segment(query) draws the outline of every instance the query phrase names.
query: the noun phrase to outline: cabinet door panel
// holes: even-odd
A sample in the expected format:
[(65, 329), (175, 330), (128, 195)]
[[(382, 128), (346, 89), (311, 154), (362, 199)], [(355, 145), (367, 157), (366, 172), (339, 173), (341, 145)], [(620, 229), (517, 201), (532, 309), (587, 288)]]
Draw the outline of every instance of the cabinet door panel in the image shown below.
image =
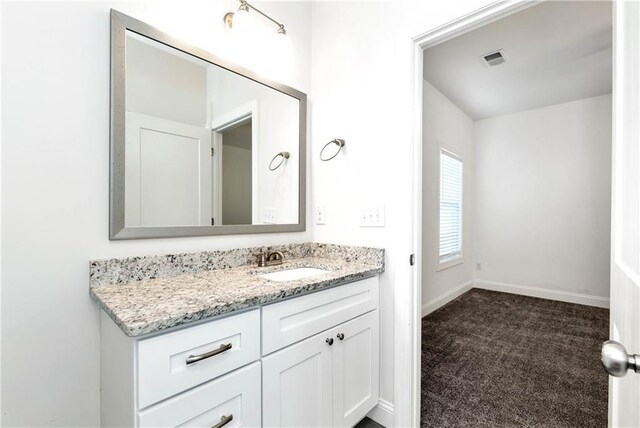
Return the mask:
[(321, 333), (269, 356), (263, 359), (263, 423), (265, 427), (326, 427), (332, 425), (331, 382), (332, 365), (331, 352), (331, 346), (326, 343), (326, 338), (330, 337), (329, 333)]
[(369, 313), (347, 322), (333, 329), (335, 342), (333, 349), (333, 400), (334, 414), (333, 427), (351, 427), (366, 415), (378, 402), (379, 380), (379, 329), (378, 310)]

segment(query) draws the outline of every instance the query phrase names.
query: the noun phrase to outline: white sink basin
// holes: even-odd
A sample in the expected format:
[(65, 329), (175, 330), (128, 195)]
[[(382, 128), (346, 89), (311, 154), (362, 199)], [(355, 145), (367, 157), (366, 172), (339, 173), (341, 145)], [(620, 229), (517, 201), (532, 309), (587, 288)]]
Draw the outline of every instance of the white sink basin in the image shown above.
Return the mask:
[(258, 275), (261, 277), (270, 280), (279, 282), (283, 282), (297, 280), (301, 279), (321, 275), (332, 271), (322, 269), (314, 268), (304, 267), (302, 268), (296, 268), (285, 270), (264, 274)]

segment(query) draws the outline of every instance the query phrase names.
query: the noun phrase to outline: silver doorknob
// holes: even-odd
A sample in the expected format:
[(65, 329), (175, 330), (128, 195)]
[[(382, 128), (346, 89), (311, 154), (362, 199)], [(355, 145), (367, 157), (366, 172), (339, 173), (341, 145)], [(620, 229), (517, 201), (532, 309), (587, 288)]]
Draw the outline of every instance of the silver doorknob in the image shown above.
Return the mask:
[(611, 375), (617, 377), (621, 377), (625, 375), (628, 370), (633, 370), (637, 373), (640, 373), (640, 355), (628, 355), (623, 345), (616, 341), (608, 340), (602, 344), (601, 362), (606, 372)]

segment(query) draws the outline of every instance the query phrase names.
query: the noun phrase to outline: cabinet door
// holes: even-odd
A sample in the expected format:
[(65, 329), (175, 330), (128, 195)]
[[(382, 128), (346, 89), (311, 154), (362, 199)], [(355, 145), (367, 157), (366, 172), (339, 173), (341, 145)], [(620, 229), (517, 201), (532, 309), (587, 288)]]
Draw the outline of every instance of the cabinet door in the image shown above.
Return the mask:
[(332, 370), (331, 345), (327, 343), (326, 339), (331, 337), (331, 331), (317, 335), (263, 358), (263, 426), (268, 427), (327, 427), (332, 425), (332, 393), (331, 389), (332, 381)]
[(378, 402), (379, 386), (379, 328), (378, 311), (375, 310), (343, 324), (333, 329), (335, 342), (333, 348), (333, 408), (334, 416), (333, 427), (351, 427), (364, 417)]

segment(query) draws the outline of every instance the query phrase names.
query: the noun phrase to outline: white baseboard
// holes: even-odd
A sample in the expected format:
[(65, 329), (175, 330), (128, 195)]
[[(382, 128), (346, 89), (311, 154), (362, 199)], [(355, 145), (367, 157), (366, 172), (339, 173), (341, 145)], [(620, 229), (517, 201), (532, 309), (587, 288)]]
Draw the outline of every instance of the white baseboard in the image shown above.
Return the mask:
[(514, 284), (482, 280), (475, 280), (473, 287), (483, 289), (522, 295), (541, 298), (579, 304), (604, 308), (609, 308), (611, 299), (603, 297), (557, 290)]
[(390, 402), (381, 398), (380, 397), (378, 404), (366, 415), (371, 419), (387, 428), (390, 428), (394, 426), (394, 405)]
[(446, 293), (422, 305), (422, 318), (438, 309), (453, 300), (471, 289), (474, 285), (473, 281), (469, 281), (460, 285)]

